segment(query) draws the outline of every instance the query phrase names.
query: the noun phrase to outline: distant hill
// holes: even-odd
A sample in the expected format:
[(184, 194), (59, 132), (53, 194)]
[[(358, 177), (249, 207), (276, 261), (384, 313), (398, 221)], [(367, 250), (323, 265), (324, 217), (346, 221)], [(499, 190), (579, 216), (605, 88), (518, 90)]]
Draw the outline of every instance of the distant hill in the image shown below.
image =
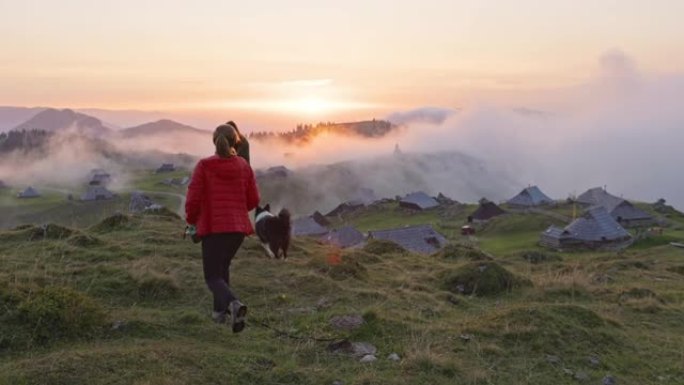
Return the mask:
[(49, 132), (53, 132), (68, 131), (79, 134), (94, 137), (101, 137), (106, 136), (111, 133), (111, 129), (105, 126), (101, 120), (91, 116), (76, 112), (70, 109), (55, 109), (49, 108), (40, 112), (25, 122), (17, 126), (12, 129), (16, 131), (29, 130), (43, 130)]
[(163, 119), (155, 122), (148, 123), (118, 131), (118, 135), (127, 138), (131, 138), (143, 136), (149, 136), (163, 134), (182, 134), (180, 133), (194, 134), (207, 135), (208, 131), (202, 130), (167, 119)]
[(349, 122), (345, 123), (321, 122), (315, 125), (298, 125), (295, 130), (276, 133), (268, 131), (251, 133), (249, 137), (258, 141), (278, 139), (291, 143), (306, 143), (323, 133), (332, 133), (370, 138), (382, 137), (399, 127), (388, 121), (374, 119), (367, 121)]
[(0, 132), (5, 132), (10, 130), (21, 124), (40, 112), (45, 110), (47, 108), (37, 107), (32, 108), (28, 107), (20, 107), (0, 106)]

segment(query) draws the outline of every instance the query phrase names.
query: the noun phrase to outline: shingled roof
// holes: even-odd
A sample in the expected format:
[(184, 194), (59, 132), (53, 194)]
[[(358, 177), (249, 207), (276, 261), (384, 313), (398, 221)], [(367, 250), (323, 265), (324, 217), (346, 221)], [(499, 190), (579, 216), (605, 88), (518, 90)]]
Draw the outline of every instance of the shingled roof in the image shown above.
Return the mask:
[(362, 203), (354, 202), (344, 202), (339, 205), (335, 208), (326, 214), (325, 213), (325, 217), (334, 217), (348, 214), (366, 206)]
[(623, 199), (608, 193), (605, 189), (600, 187), (596, 187), (588, 190), (577, 197), (576, 201), (578, 203), (590, 206), (603, 206), (610, 211), (614, 207), (620, 203)]
[(553, 203), (553, 200), (542, 192), (537, 186), (531, 186), (523, 190), (517, 195), (509, 200), (507, 203), (511, 205), (517, 206), (521, 206), (530, 207), (548, 204)]
[(114, 194), (102, 186), (92, 186), (83, 194), (82, 194), (80, 200), (84, 201), (108, 200), (114, 198)]
[(158, 173), (171, 172), (175, 171), (175, 166), (171, 163), (164, 163), (155, 171)]
[(629, 238), (630, 234), (617, 222), (613, 218), (604, 207), (596, 206), (589, 209), (580, 217), (567, 226), (564, 231), (562, 236), (584, 241), (610, 241), (625, 238)]
[(19, 199), (20, 198), (33, 198), (40, 197), (40, 193), (35, 189), (33, 187), (29, 186), (23, 191), (18, 194)]
[(439, 204), (436, 200), (424, 192), (418, 191), (407, 195), (399, 201), (400, 206), (413, 209), (423, 210), (439, 206)]
[(107, 184), (111, 181), (111, 177), (110, 174), (104, 173), (97, 173), (92, 175), (89, 185), (94, 186), (106, 185)]
[(354, 228), (350, 226), (346, 226), (339, 229), (333, 230), (327, 234), (321, 237), (321, 240), (341, 248), (346, 248), (355, 246), (360, 244), (364, 242), (365, 238), (361, 232)]
[(580, 195), (577, 199), (578, 203), (591, 206), (599, 206), (604, 207), (613, 218), (617, 220), (631, 221), (638, 220), (647, 220), (652, 219), (652, 216), (644, 211), (636, 207), (628, 201), (622, 198), (612, 195), (602, 188), (598, 187), (597, 188), (593, 188)]
[(505, 211), (493, 202), (484, 200), (480, 204), (477, 210), (469, 216), (474, 220), (485, 221), (497, 216), (505, 214)]
[(394, 229), (374, 231), (369, 232), (369, 238), (379, 239), (392, 241), (406, 250), (417, 253), (425, 254), (429, 254), (441, 249), (447, 244), (446, 238), (435, 230), (429, 225), (420, 225)]
[(299, 218), (293, 221), (292, 226), (292, 234), (295, 236), (319, 236), (325, 234), (327, 234), (329, 230), (321, 225), (315, 221), (313, 217), (309, 216)]

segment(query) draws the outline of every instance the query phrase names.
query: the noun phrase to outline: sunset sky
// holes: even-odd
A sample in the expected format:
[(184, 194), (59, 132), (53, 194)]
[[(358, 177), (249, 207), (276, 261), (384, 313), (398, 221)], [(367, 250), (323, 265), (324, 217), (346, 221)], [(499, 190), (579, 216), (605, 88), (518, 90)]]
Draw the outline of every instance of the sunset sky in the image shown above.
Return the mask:
[(684, 0), (483, 1), (435, 0), (408, 1), (384, 0), (311, 1), (139, 0), (98, 1), (86, 0), (0, 0), (0, 105), (175, 110), (224, 110), (321, 115), (328, 113), (366, 114), (429, 105), (452, 107), (480, 98), (489, 98), (515, 90), (553, 89), (582, 83), (596, 72), (596, 63), (603, 51), (621, 49), (637, 60), (640, 70), (650, 74), (673, 74), (684, 70), (684, 35), (681, 22)]

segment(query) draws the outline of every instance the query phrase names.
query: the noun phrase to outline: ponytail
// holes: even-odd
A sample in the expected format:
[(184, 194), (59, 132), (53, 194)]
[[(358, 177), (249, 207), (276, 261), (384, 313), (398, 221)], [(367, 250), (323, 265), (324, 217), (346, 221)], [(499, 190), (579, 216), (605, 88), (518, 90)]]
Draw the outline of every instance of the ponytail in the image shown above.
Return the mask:
[(219, 125), (216, 129), (213, 135), (213, 141), (215, 145), (216, 149), (216, 154), (223, 158), (227, 158), (236, 155), (235, 145), (236, 145), (238, 136), (235, 130), (232, 126), (228, 125)]

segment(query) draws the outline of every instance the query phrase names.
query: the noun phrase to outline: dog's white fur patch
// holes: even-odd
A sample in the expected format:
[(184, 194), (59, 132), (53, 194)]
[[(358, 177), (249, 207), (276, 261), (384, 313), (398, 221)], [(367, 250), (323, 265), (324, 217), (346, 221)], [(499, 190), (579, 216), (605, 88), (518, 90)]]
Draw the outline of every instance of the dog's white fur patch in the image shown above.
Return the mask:
[(260, 221), (268, 217), (274, 217), (274, 215), (268, 211), (263, 211), (257, 215), (255, 219), (255, 223)]
[(275, 256), (271, 249), (269, 247), (267, 243), (263, 243), (261, 244), (264, 249), (269, 257), (273, 259)]

